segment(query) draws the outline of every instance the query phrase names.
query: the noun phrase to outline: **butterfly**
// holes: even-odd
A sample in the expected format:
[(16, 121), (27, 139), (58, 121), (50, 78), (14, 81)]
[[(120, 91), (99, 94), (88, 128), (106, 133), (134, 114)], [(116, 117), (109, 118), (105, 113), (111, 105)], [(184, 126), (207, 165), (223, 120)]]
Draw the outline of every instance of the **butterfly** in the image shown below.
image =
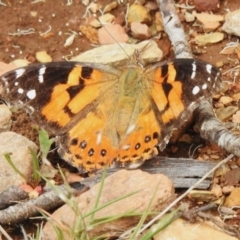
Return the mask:
[(131, 168), (136, 168), (146, 160), (151, 158), (158, 154), (157, 148), (163, 150), (171, 137), (173, 130), (180, 127), (192, 114), (202, 99), (209, 99), (220, 87), (220, 73), (219, 69), (208, 63), (199, 60), (189, 59), (176, 59), (168, 62), (158, 62), (144, 67), (140, 64), (131, 64), (117, 68), (102, 64), (78, 62), (56, 62), (40, 64), (35, 64), (8, 72), (0, 77), (0, 85), (2, 89), (1, 96), (12, 104), (27, 110), (35, 122), (55, 136), (60, 157), (79, 169), (90, 171), (108, 166), (121, 166)]

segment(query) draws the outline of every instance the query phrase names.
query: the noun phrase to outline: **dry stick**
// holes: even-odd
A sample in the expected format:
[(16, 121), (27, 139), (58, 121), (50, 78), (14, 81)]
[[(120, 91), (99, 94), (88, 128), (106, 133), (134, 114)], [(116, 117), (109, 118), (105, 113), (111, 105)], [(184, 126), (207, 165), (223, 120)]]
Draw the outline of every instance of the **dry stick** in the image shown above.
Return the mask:
[(4, 237), (8, 240), (13, 240), (5, 230), (0, 224), (0, 231)]
[[(26, 202), (17, 204), (6, 209), (0, 211), (0, 224), (2, 225), (13, 224), (19, 222), (28, 218), (35, 215), (39, 214), (39, 212), (37, 208), (36, 207), (46, 210), (50, 210), (54, 208), (58, 207), (64, 204), (65, 203), (59, 195), (55, 190), (51, 190), (46, 192), (35, 199), (32, 199)], [(58, 189), (62, 194), (62, 195), (67, 197), (71, 194), (76, 194), (78, 195), (88, 190), (89, 188), (82, 185), (81, 189), (78, 190), (71, 188), (71, 193), (69, 191), (68, 187), (67, 187), (63, 185), (61, 186), (56, 186)]]
[(14, 202), (18, 202), (26, 199), (30, 197), (29, 196), (27, 192), (20, 188), (16, 186), (11, 186), (5, 190), (1, 193), (0, 194), (0, 209), (4, 209), (9, 206), (15, 204)]
[(197, 120), (196, 122), (196, 126), (198, 127), (201, 137), (211, 142), (215, 142), (218, 146), (235, 155), (236, 156), (240, 157), (240, 137), (235, 134), (231, 133), (220, 120), (216, 118), (213, 111), (212, 106), (208, 101), (201, 101), (201, 105), (196, 109), (194, 114)]
[(173, 0), (157, 0), (157, 3), (159, 7), (163, 22), (164, 30), (167, 34), (173, 46), (174, 51), (176, 59), (177, 58), (192, 58), (192, 54), (191, 49), (186, 38), (186, 35), (180, 21), (173, 2), (171, 1)]

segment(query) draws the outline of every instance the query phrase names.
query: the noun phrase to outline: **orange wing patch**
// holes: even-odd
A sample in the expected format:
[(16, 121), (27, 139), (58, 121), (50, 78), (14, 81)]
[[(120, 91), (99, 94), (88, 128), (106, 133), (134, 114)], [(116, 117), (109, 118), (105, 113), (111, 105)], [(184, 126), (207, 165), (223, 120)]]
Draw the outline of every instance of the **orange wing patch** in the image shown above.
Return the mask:
[(109, 166), (113, 161), (115, 156), (117, 156), (117, 150), (112, 144), (109, 138), (103, 133), (106, 123), (106, 118), (100, 118), (93, 113), (94, 112), (89, 112), (85, 118), (77, 123), (68, 133), (68, 139), (66, 144), (66, 138), (63, 138), (63, 148), (68, 148), (71, 153), (74, 153), (70, 157), (66, 155), (60, 156), (65, 159), (67, 158), (74, 166), (79, 167), (83, 166), (87, 171), (101, 168), (104, 166)]
[[(99, 87), (96, 83), (102, 80), (103, 72), (89, 68), (79, 66), (75, 66), (70, 73), (66, 84), (59, 84), (55, 86), (51, 95), (51, 99), (49, 103), (44, 106), (41, 113), (49, 122), (54, 122), (63, 127), (67, 125), (71, 121), (72, 115), (75, 115), (100, 95), (99, 91)], [(84, 87), (91, 85), (91, 92), (89, 92), (89, 88)]]
[(51, 101), (46, 105), (42, 108), (41, 114), (50, 122), (54, 122), (63, 127), (64, 126), (71, 120), (70, 116), (63, 110), (65, 106), (69, 103), (70, 99), (70, 95), (69, 94), (66, 90), (68, 89), (69, 85), (65, 84), (58, 84), (54, 89), (51, 97)]
[(154, 76), (153, 86), (152, 90), (151, 95), (158, 109), (162, 114), (161, 118), (163, 123), (166, 124), (175, 119), (184, 111), (184, 105), (181, 97), (183, 92), (182, 91), (182, 83), (176, 79), (176, 71), (172, 63), (167, 66), (168, 68), (164, 74), (163, 69), (164, 68), (159, 68), (155, 71)]
[(157, 151), (155, 147), (159, 142), (161, 138), (161, 129), (153, 111), (151, 109), (146, 113), (141, 113), (138, 118), (135, 126), (130, 126), (128, 131), (126, 137), (120, 145), (118, 153), (120, 161), (119, 165), (127, 166), (136, 165), (140, 165), (144, 161), (156, 155)]

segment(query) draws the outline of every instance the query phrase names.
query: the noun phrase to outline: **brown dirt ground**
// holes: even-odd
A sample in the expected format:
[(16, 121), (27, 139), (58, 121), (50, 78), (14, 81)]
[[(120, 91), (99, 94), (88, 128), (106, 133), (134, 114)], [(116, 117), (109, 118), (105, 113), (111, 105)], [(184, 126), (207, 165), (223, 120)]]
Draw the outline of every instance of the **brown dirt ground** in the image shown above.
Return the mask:
[[(55, 61), (63, 60), (65, 56), (73, 55), (73, 56), (92, 48), (90, 41), (83, 36), (78, 35), (72, 45), (66, 48), (63, 45), (71, 31), (80, 32), (79, 27), (85, 23), (85, 19), (81, 19), (87, 9), (81, 2), (81, 0), (73, 0), (72, 4), (68, 6), (66, 0), (57, 0), (59, 1), (48, 0), (31, 4), (30, 1), (2, 0), (7, 6), (0, 5), (1, 16), (0, 27), (1, 31), (0, 36), (0, 60), (4, 62), (8, 63), (16, 59), (20, 59), (25, 58), (33, 63), (36, 62), (35, 53), (44, 49)], [(195, 57), (215, 64), (222, 61), (223, 63), (223, 70), (229, 69), (235, 66), (235, 62), (230, 59), (238, 60), (236, 54), (228, 56), (219, 54), (220, 52), (228, 42), (234, 42), (239, 38), (232, 36), (228, 36), (226, 33), (225, 38), (222, 42), (204, 47), (198, 47), (192, 42), (193, 53)], [(182, 143), (176, 145), (172, 145), (166, 151), (176, 157), (187, 157), (190, 144)], [(224, 9), (228, 8), (231, 11), (238, 9), (240, 4), (236, 1), (232, 1), (222, 0), (219, 9), (216, 13), (222, 15), (226, 13)], [(32, 139), (36, 139), (36, 135), (29, 133), (29, 127), (25, 127), (27, 120), (21, 114), (21, 120), (24, 124), (15, 123), (12, 129), (27, 135)], [(174, 57), (170, 44), (166, 35), (158, 43), (160, 47), (164, 49), (164, 55), (166, 59)], [(126, 5), (122, 4), (110, 12), (117, 17), (122, 18), (126, 11)], [(199, 136), (190, 129), (188, 133), (193, 137), (194, 147), (203, 142)], [(186, 33), (193, 30), (199, 33), (204, 32), (199, 28), (194, 27), (190, 24), (183, 22)], [(19, 30), (25, 30), (33, 28), (35, 33), (27, 35), (13, 36), (10, 34), (19, 32)], [(103, 6), (113, 1), (103, 0), (96, 1)], [(44, 37), (40, 34), (45, 32), (51, 27), (50, 34)], [(36, 17), (31, 16), (32, 13), (37, 13)], [(218, 155), (225, 155), (221, 151)], [(228, 75), (227, 80), (232, 80)]]

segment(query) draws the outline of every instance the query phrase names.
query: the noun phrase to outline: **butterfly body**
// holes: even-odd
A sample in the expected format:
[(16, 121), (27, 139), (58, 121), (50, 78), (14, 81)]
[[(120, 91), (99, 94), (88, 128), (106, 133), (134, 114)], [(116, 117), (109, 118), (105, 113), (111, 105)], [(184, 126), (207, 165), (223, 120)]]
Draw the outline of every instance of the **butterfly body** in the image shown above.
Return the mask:
[(210, 98), (212, 92), (218, 91), (220, 74), (218, 69), (207, 63), (191, 59), (177, 59), (167, 63), (156, 63), (146, 67), (139, 65), (131, 65), (120, 68), (114, 68), (106, 65), (90, 63), (70, 62), (38, 64), (12, 71), (0, 77), (0, 83), (3, 89), (2, 96), (12, 103), (28, 109), (36, 122), (57, 137), (58, 151), (61, 157), (75, 166), (89, 171), (112, 165), (135, 167), (157, 154), (156, 145), (164, 149), (174, 129), (178, 128), (192, 113), (202, 98)]

